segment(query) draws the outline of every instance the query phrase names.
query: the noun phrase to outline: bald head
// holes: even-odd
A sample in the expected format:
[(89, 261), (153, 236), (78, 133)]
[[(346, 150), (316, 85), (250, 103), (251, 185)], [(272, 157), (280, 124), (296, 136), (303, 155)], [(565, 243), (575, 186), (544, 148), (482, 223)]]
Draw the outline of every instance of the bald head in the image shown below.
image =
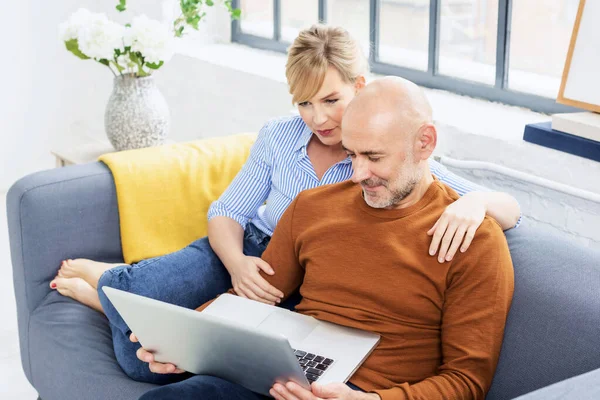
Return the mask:
[(361, 125), (366, 122), (375, 122), (379, 124), (392, 124), (396, 126), (395, 132), (399, 135), (410, 135), (420, 126), (427, 123), (432, 123), (432, 109), (422, 89), (412, 82), (403, 78), (390, 76), (376, 80), (366, 86), (353, 100), (347, 107), (342, 123), (342, 128), (346, 122), (354, 124), (361, 120)]

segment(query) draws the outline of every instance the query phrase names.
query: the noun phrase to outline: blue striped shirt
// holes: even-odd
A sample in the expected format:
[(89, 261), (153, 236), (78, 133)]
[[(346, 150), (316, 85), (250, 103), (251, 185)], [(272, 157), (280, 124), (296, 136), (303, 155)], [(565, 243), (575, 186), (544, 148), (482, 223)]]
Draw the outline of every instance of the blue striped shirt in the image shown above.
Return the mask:
[[(280, 218), (291, 202), (301, 191), (323, 185), (337, 183), (350, 179), (353, 171), (350, 157), (331, 166), (319, 180), (307, 154), (307, 146), (312, 136), (312, 132), (299, 115), (271, 120), (261, 129), (247, 161), (229, 186), (217, 201), (213, 202), (208, 212), (208, 220), (216, 216), (224, 216), (234, 219), (245, 229), (249, 219), (261, 231), (271, 236)], [(472, 191), (488, 191), (488, 190), (454, 174), (434, 160), (429, 160), (431, 171), (438, 179), (454, 189), (460, 196)]]

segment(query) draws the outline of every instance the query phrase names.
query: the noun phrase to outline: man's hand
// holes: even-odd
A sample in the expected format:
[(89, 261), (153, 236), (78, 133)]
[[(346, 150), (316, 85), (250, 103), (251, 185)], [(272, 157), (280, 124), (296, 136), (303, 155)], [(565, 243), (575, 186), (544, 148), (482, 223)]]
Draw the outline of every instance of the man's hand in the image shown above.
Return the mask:
[(270, 284), (259, 274), (260, 269), (268, 275), (273, 275), (274, 271), (269, 264), (260, 258), (249, 256), (244, 256), (236, 262), (228, 267), (232, 280), (232, 286), (238, 296), (248, 298), (257, 301), (272, 305), (279, 304), (284, 295), (282, 292)]
[(353, 390), (345, 384), (341, 383), (335, 383), (324, 385), (320, 385), (314, 382), (311, 386), (311, 390), (304, 389), (299, 385), (293, 382), (289, 382), (284, 385), (280, 383), (276, 383), (270, 391), (270, 394), (277, 400), (322, 400), (326, 399), (347, 400), (381, 400), (378, 394), (370, 393), (365, 393)]
[[(168, 363), (161, 363), (154, 361), (154, 357), (152, 353), (149, 352), (143, 348), (139, 348), (136, 353), (137, 357), (142, 361), (149, 363), (149, 368), (151, 372), (159, 374), (170, 374), (174, 373), (177, 374), (184, 373), (185, 371), (176, 367), (175, 365)], [(137, 338), (133, 333), (130, 336), (130, 340), (135, 343), (139, 342)]]
[(435, 255), (438, 251), (439, 246), (438, 260), (441, 264), (445, 261), (451, 261), (459, 247), (461, 252), (465, 252), (469, 247), (474, 237), (476, 231), (484, 220), (486, 213), (486, 204), (479, 192), (471, 192), (463, 196), (447, 207), (444, 212), (427, 234), (433, 236), (429, 251), (429, 255)]

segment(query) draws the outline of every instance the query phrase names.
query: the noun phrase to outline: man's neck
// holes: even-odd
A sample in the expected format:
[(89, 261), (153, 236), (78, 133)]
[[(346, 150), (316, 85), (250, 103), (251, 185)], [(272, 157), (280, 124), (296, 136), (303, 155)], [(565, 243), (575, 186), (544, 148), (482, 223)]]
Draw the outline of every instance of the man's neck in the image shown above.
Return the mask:
[(413, 189), (411, 193), (394, 206), (392, 207), (395, 209), (400, 209), (409, 207), (417, 203), (424, 195), (427, 191), (430, 186), (434, 181), (433, 177), (430, 171), (428, 163), (425, 164), (422, 177)]

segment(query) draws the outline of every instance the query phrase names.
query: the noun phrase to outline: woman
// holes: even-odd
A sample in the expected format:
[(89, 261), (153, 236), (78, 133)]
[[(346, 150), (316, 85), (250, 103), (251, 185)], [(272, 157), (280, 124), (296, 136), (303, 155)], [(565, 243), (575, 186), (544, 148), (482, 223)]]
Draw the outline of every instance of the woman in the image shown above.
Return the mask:
[[(129, 329), (99, 288), (106, 285), (189, 308), (195, 308), (233, 286), (238, 295), (272, 304), (279, 303), (283, 294), (260, 276), (259, 270), (273, 274), (271, 267), (260, 258), (280, 217), (296, 195), (303, 190), (348, 179), (352, 176), (351, 162), (341, 145), (340, 123), (346, 106), (364, 86), (368, 65), (358, 46), (344, 29), (317, 25), (301, 32), (289, 51), (286, 73), (291, 93), (301, 115), (269, 121), (261, 130), (247, 162), (228, 188), (209, 210), (208, 238), (200, 239), (178, 252), (128, 265), (109, 264), (80, 259), (64, 261), (58, 275), (50, 284), (60, 292), (106, 313), (111, 324), (116, 356), (124, 371), (134, 379), (162, 383), (182, 379), (172, 375), (151, 374), (145, 363), (135, 357), (136, 348), (141, 358), (147, 361), (147, 353), (129, 341)], [(441, 181), (452, 187), (463, 196), (448, 208), (428, 233), (432, 238), (430, 255), (438, 254), (439, 262), (450, 261), (457, 250), (466, 251), (476, 230), (486, 213), (496, 219), (505, 230), (514, 226), (519, 216), (519, 206), (510, 195), (475, 190), (476, 186), (448, 172), (440, 165), (432, 161), (431, 168)], [(152, 363), (149, 370), (162, 373), (180, 372), (172, 365)]]

